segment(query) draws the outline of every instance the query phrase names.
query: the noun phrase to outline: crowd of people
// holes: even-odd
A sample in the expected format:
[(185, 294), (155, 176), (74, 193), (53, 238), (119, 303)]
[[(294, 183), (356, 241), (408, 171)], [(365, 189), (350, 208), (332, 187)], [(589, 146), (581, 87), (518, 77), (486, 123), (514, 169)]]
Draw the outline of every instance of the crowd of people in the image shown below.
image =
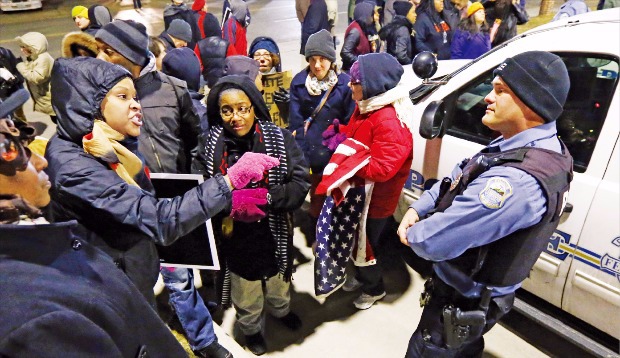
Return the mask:
[[(337, 256), (316, 239), (323, 227), (319, 219), (331, 215), (332, 206), (356, 200), (346, 194), (349, 187), (364, 186), (366, 193), (352, 246), (366, 246), (366, 256), (350, 260), (351, 274), (340, 284), (344, 291), (362, 290), (353, 303), (359, 309), (369, 309), (386, 295), (378, 252), (381, 234), (394, 211), (413, 159), (413, 109), (406, 84), (401, 81), (404, 69), (420, 51), (430, 51), (439, 59), (473, 59), (515, 35), (516, 25), (528, 20), (522, 4), (509, 0), (479, 2), (436, 0), (350, 1), (349, 21), (338, 58), (334, 26), (338, 17), (332, 0), (295, 1), (301, 28), (300, 52), (307, 63), (286, 88), (270, 93), (286, 126), (275, 125), (261, 78), (282, 72), (280, 49), (274, 39), (260, 35), (248, 44), (247, 31), (252, 16), (244, 0), (225, 1), (222, 26), (203, 0), (195, 0), (190, 8), (181, 0), (174, 0), (164, 9), (164, 32), (150, 35), (140, 22), (115, 19), (105, 5), (75, 6), (70, 13), (77, 28), (62, 39), (62, 58), (53, 59), (45, 35), (31, 31), (19, 37), (20, 57), (0, 47), (0, 287), (0, 356), (47, 356), (69, 352), (85, 356), (182, 356), (184, 351), (157, 315), (153, 288), (160, 273), (169, 292), (170, 302), (193, 352), (199, 357), (233, 357), (217, 340), (209, 307), (195, 288), (192, 269), (160, 267), (156, 245), (169, 245), (210, 219), (222, 267), (216, 290), (220, 305), (234, 307), (245, 347), (258, 356), (268, 351), (261, 321), (264, 310), (292, 331), (304, 325), (291, 306), (294, 214), (310, 194), (309, 216), (317, 231), (306, 237), (307, 245)], [(556, 135), (555, 120), (561, 113), (569, 85), (565, 66), (557, 56), (546, 53), (526, 53), (507, 60), (496, 71), (483, 123), (503, 135), (477, 155), (494, 159), (500, 152), (511, 158), (480, 170), (478, 160), (463, 161), (453, 173), (450, 195), (440, 194), (439, 183), (411, 207), (398, 230), (399, 239), (422, 257), (435, 262), (432, 284), (426, 286), (430, 301), (408, 346), (407, 357), (477, 355), (485, 348), (482, 336), (508, 309), (526, 270), (493, 271), (490, 264), (527, 251), (527, 267), (537, 257), (553, 227), (571, 178), (570, 155)], [(466, 309), (476, 309), (485, 298), (487, 325), (471, 333), (457, 346), (447, 346), (439, 311), (449, 302)], [(182, 196), (158, 200), (149, 173), (202, 174), (205, 181)], [(32, 145), (35, 134), (21, 107), (30, 96), (36, 111), (47, 114), (57, 126), (57, 133), (43, 146)], [(475, 220), (487, 220), (490, 214), (498, 228), (475, 234)], [(478, 238), (467, 243), (452, 229), (459, 224)], [(524, 145), (529, 148), (527, 159), (509, 156)], [(338, 231), (330, 228), (320, 240), (338, 240)], [(528, 242), (535, 250), (513, 246), (515, 242)], [(545, 172), (531, 170), (544, 161)]]

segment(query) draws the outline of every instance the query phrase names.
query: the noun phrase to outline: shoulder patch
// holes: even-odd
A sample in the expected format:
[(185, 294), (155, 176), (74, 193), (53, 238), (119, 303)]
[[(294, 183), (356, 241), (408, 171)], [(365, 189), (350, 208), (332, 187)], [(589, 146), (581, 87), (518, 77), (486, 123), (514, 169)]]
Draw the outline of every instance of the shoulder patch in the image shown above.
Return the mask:
[(484, 189), (479, 193), (479, 198), (482, 204), (486, 207), (490, 209), (498, 209), (502, 207), (507, 199), (513, 194), (513, 188), (509, 181), (504, 178), (497, 177), (493, 177), (488, 180), (486, 185)]

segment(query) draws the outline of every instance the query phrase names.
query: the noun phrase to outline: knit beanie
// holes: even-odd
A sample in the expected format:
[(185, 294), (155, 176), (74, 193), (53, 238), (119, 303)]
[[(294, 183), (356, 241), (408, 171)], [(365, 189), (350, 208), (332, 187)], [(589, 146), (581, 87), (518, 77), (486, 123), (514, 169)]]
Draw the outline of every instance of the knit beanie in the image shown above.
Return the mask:
[(222, 33), (219, 20), (214, 15), (210, 13), (206, 13), (203, 22), (203, 30), (205, 38), (214, 36), (221, 37)]
[(479, 2), (473, 2), (467, 9), (467, 17), (469, 17), (479, 10), (484, 10), (484, 6)]
[(323, 29), (313, 34), (308, 38), (305, 48), (305, 54), (306, 60), (313, 56), (322, 56), (328, 59), (332, 63), (336, 61), (336, 52), (334, 46), (333, 38), (328, 30)]
[(259, 66), (258, 62), (252, 58), (246, 56), (238, 55), (230, 56), (225, 59), (224, 71), (224, 75), (241, 75), (249, 77), (254, 82), (259, 72)]
[(398, 1), (393, 4), (394, 11), (396, 15), (404, 16), (406, 17), (411, 8), (412, 8), (413, 4), (407, 1)]
[(273, 54), (278, 54), (278, 51), (273, 41), (265, 40), (261, 40), (253, 44), (250, 49), (250, 55), (252, 55), (258, 50), (263, 49)]
[(177, 39), (179, 39), (189, 43), (192, 39), (192, 33), (191, 26), (185, 21), (181, 19), (174, 19), (170, 24), (168, 28), (167, 33)]
[(524, 103), (548, 123), (554, 121), (561, 115), (570, 87), (570, 81), (567, 69), (561, 58), (554, 54), (542, 51), (528, 51), (507, 59), (493, 72), (494, 76), (499, 76), (517, 96)]
[(191, 8), (194, 11), (201, 11), (204, 7), (206, 3), (206, 0), (195, 0)]
[(201, 73), (199, 60), (195, 53), (187, 47), (173, 49), (167, 52), (162, 61), (162, 72), (166, 74), (177, 78), (186, 82), (189, 89), (195, 92), (199, 91)]
[(136, 65), (143, 66), (147, 63), (149, 55), (149, 41), (145, 25), (138, 22), (130, 20), (115, 20), (103, 26), (96, 34), (95, 38), (102, 41), (111, 47), (120, 54)]
[(401, 77), (404, 72), (402, 65), (390, 54), (384, 52), (382, 53), (372, 53), (360, 55), (357, 60), (359, 68), (359, 77), (362, 87), (364, 100), (381, 94), (395, 87), (400, 81)]
[(71, 12), (72, 16), (72, 18), (74, 18), (78, 16), (88, 19), (88, 8), (84, 6), (79, 5), (74, 7), (73, 7)]

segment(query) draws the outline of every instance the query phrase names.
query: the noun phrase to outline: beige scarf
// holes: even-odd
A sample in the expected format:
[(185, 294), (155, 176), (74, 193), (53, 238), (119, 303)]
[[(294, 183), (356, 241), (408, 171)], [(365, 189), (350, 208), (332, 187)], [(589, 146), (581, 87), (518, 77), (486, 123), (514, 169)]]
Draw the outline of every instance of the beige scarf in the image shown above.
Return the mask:
[(143, 170), (141, 159), (120, 143), (125, 137), (120, 133), (110, 127), (106, 122), (99, 120), (95, 120), (92, 132), (83, 137), (83, 147), (85, 152), (103, 160), (126, 182), (131, 185), (140, 187), (133, 178)]

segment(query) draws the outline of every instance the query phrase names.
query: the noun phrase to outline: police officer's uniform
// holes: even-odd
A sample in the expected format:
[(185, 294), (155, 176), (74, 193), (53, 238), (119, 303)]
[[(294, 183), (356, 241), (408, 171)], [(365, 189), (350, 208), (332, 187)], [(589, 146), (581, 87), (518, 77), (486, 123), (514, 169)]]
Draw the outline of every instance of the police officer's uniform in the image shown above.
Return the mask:
[(421, 218), (433, 212), (432, 216), (415, 224), (407, 233), (408, 245), (420, 256), (435, 263), (433, 278), (428, 282), (421, 301), (425, 306), (420, 322), (409, 343), (407, 357), (447, 357), (480, 355), (484, 347), (482, 335), (512, 308), (515, 291), (526, 277), (558, 224), (572, 176), (572, 157), (557, 136), (555, 117), (546, 123), (523, 131), (506, 140), (501, 136), (475, 156), (457, 165), (442, 187), (441, 181), (427, 191), (411, 206)]

